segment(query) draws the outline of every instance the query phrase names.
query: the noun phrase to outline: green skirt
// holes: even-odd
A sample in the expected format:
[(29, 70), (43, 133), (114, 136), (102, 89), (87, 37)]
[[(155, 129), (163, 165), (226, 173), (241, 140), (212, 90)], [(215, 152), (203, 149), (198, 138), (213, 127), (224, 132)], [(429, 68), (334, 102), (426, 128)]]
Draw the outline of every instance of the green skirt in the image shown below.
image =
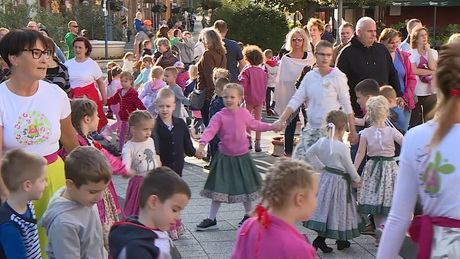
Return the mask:
[(227, 156), (217, 151), (211, 162), (210, 172), (203, 189), (200, 193), (201, 196), (212, 199), (214, 201), (226, 203), (242, 203), (246, 201), (254, 201), (258, 199), (259, 195), (258, 191), (261, 187), (262, 179), (249, 153), (239, 156)]

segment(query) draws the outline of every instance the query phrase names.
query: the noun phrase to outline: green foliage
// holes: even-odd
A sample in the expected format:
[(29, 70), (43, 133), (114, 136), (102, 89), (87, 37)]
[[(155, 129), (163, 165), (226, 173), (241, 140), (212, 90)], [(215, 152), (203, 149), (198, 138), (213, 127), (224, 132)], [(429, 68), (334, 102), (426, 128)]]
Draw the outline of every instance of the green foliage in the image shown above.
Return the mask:
[(429, 39), (433, 47), (439, 47), (442, 45), (447, 43), (450, 36), (455, 33), (459, 33), (460, 31), (460, 24), (450, 24), (446, 27), (442, 28), (436, 28), (436, 36), (434, 37), (430, 37)]
[(398, 31), (407, 25), (403, 22), (397, 22), (399, 23), (391, 24), (390, 27)]
[(223, 6), (223, 2), (220, 0), (202, 0), (201, 3), (201, 8), (202, 6), (203, 10), (207, 10), (211, 9), (213, 10), (215, 9)]
[(269, 48), (276, 51), (280, 48), (289, 30), (285, 14), (275, 9), (269, 8), (260, 4), (256, 4), (247, 2), (245, 5), (240, 4), (228, 3), (224, 4), (222, 8), (219, 8), (214, 11), (210, 24), (219, 19), (225, 20), (229, 30), (227, 37), (236, 41), (240, 41), (246, 44), (252, 44), (257, 45), (263, 49)]

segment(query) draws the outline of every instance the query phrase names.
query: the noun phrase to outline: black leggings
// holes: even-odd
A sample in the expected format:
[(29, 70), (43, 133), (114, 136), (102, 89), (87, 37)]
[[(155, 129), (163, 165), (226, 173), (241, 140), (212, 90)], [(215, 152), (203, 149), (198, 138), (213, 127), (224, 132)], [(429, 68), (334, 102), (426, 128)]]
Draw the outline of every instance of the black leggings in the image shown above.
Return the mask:
[(286, 155), (292, 155), (293, 149), (294, 136), (297, 124), (297, 121), (299, 121), (299, 116), (297, 113), (297, 115), (292, 121), (289, 125), (287, 125), (285, 129), (284, 142), (284, 151)]
[(273, 108), (274, 104), (272, 106), (271, 99), (271, 93), (274, 92), (274, 87), (267, 87), (266, 94), (266, 110), (269, 110), (267, 109)]
[(435, 108), (437, 101), (437, 97), (436, 93), (431, 95), (425, 96), (418, 96), (417, 95), (418, 101), (415, 106), (415, 107), (412, 111), (410, 120), (409, 127), (410, 128), (414, 127), (432, 119), (434, 115), (429, 113)]

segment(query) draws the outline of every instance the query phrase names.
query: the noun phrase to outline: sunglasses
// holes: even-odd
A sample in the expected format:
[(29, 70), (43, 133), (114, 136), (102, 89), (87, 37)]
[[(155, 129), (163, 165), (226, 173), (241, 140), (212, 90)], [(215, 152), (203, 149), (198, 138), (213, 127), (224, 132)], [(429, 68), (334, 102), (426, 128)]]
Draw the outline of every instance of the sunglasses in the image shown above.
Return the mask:
[(77, 25), (72, 25), (71, 27), (76, 28), (80, 27)]
[(296, 42), (301, 42), (305, 39), (301, 38), (292, 38), (292, 39), (293, 42), (298, 41)]

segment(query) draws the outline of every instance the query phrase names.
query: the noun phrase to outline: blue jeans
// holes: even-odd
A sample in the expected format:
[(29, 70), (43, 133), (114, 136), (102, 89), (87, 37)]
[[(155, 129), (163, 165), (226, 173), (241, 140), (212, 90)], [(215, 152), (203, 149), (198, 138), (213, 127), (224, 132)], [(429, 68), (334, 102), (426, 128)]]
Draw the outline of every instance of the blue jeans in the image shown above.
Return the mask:
[[(359, 139), (358, 142), (356, 145), (351, 145), (350, 149), (351, 153), (351, 157), (353, 162), (354, 162), (359, 148)], [(360, 176), (361, 176), (363, 170), (366, 162), (366, 156), (362, 161), (357, 171)], [(359, 138), (360, 136), (360, 131), (364, 129), (366, 127), (360, 126), (355, 126), (356, 128), (356, 133), (357, 131)]]

